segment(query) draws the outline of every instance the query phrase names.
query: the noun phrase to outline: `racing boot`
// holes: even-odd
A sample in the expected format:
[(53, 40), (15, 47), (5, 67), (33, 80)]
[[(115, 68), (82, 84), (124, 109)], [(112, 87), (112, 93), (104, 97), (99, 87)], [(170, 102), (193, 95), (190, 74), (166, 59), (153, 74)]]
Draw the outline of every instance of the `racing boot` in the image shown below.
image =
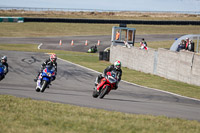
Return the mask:
[(37, 81), (36, 91), (39, 92), (40, 92), (40, 80)]

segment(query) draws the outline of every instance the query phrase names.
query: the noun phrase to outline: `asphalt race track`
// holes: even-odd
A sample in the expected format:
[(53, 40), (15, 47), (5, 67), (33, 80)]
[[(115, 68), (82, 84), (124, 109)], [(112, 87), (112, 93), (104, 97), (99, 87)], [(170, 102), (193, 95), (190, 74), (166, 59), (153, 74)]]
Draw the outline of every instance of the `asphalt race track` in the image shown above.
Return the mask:
[[(103, 36), (72, 36), (54, 37), (33, 37), (29, 38), (25, 37), (21, 38), (3, 37), (0, 37), (0, 40), (1, 44), (38, 44), (38, 45), (42, 43), (41, 49), (50, 49), (65, 50), (74, 51), (87, 52), (90, 47), (96, 45), (97, 45), (99, 51), (103, 51), (105, 48), (110, 47), (111, 43), (111, 36), (109, 35), (105, 35)], [(135, 38), (135, 42), (140, 42), (142, 38), (146, 38), (144, 39), (148, 42), (147, 43), (151, 41), (161, 41), (174, 40), (177, 38), (181, 37), (183, 35), (177, 34), (168, 35), (170, 34), (165, 34), (157, 35), (153, 34), (151, 35), (136, 35)], [(75, 45), (71, 46), (71, 43), (73, 39), (74, 44)], [(59, 44), (59, 43), (61, 39), (62, 43), (61, 47)], [(99, 39), (100, 41), (100, 45), (98, 46), (97, 44)], [(86, 47), (85, 43), (87, 39), (87, 41), (88, 45)]]
[(148, 88), (138, 86), (128, 83), (122, 81), (120, 82), (118, 90), (109, 92), (111, 93), (103, 98), (105, 99), (96, 99), (92, 97), (92, 89), (94, 84), (93, 80), (94, 81), (98, 73), (87, 69), (62, 60), (58, 58), (58, 74), (56, 80), (52, 84), (49, 89), (46, 89), (44, 93), (36, 92), (35, 90), (36, 84), (33, 80), (35, 77), (39, 69), (42, 62), (49, 57), (47, 54), (28, 52), (2, 51), (0, 49), (0, 56), (7, 55), (8, 59), (9, 67), (9, 73), (7, 74), (5, 79), (0, 82), (0, 94), (13, 95), (19, 97), (26, 97), (38, 100), (42, 100), (56, 102), (81, 106), (93, 108), (103, 109), (113, 111), (117, 111), (129, 113), (140, 114), (162, 115), (170, 117), (175, 117), (187, 119), (192, 120), (196, 120), (200, 121), (200, 101), (182, 97)]

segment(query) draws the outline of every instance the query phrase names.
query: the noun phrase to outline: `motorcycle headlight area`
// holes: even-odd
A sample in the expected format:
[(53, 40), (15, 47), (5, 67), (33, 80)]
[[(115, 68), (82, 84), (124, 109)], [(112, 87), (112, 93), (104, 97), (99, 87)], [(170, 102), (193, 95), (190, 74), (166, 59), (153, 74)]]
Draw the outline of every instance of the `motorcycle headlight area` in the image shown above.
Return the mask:
[(51, 73), (47, 73), (47, 76), (51, 77), (52, 74)]

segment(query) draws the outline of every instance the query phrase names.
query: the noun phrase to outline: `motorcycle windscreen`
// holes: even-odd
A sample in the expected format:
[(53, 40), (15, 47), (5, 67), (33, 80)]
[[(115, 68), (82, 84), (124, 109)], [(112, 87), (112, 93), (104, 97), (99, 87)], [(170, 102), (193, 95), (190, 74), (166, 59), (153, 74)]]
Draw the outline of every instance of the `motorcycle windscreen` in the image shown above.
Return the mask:
[(108, 79), (110, 83), (116, 83), (117, 81), (118, 80), (111, 76), (108, 76)]
[(48, 65), (46, 67), (48, 72), (49, 71), (55, 71), (55, 67), (51, 66), (52, 65)]

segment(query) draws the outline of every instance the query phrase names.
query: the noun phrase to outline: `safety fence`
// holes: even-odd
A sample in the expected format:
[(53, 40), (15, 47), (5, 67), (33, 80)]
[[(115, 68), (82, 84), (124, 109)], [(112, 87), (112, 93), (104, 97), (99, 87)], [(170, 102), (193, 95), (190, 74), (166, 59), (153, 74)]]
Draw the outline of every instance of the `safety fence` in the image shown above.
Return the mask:
[(117, 20), (99, 19), (76, 19), (58, 18), (32, 18), (14, 17), (0, 17), (0, 22), (50, 22), (67, 23), (86, 23), (103, 24), (136, 24), (153, 25), (200, 25), (200, 21), (155, 21), (137, 20)]
[(115, 20), (99, 19), (75, 19), (59, 18), (24, 18), (24, 22), (54, 22), (71, 23), (93, 23), (110, 24), (138, 24), (155, 25), (200, 25), (200, 21), (156, 21), (140, 20)]

